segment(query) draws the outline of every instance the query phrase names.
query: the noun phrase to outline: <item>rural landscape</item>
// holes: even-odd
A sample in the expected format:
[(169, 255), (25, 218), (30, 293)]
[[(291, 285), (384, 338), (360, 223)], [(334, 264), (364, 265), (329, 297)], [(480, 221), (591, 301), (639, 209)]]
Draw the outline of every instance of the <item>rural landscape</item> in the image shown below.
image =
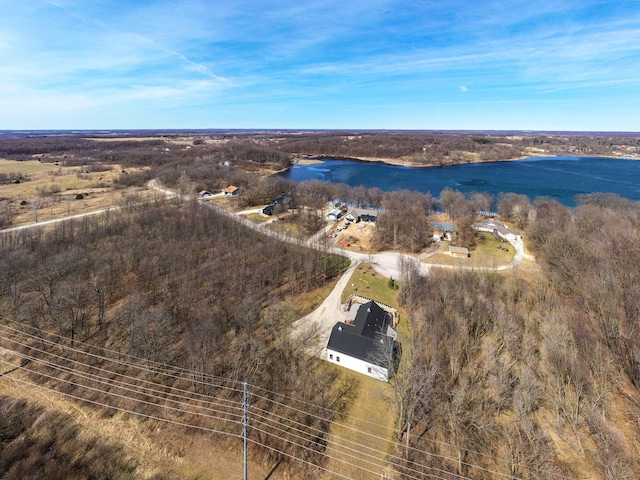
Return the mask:
[[(249, 478), (466, 479), (619, 479), (640, 477), (640, 204), (612, 193), (583, 194), (571, 209), (554, 200), (507, 192), (496, 197), (482, 192), (394, 190), (311, 180), (297, 183), (280, 175), (296, 164), (326, 162), (336, 158), (435, 168), (466, 163), (505, 161), (536, 155), (582, 155), (634, 159), (640, 155), (640, 135), (501, 132), (168, 130), (101, 132), (1, 132), (0, 139), (0, 478), (224, 479)], [(385, 329), (374, 327), (367, 356), (359, 356), (342, 337), (373, 317), (377, 313)]]

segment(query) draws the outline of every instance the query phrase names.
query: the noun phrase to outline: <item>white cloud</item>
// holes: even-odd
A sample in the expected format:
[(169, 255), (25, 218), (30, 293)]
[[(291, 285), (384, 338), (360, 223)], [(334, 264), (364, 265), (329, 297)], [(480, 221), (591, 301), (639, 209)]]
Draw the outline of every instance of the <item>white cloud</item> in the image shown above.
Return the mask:
[(462, 84), (459, 88), (461, 92), (467, 92), (468, 90), (469, 89), (465, 86), (463, 85)]

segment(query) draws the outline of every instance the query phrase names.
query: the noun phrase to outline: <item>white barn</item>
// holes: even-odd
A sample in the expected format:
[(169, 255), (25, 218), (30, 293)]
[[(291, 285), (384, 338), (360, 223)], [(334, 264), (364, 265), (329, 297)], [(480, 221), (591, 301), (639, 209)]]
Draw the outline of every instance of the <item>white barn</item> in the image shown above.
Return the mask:
[(391, 315), (373, 301), (369, 301), (359, 307), (353, 323), (337, 322), (333, 328), (327, 346), (327, 353), (326, 360), (330, 362), (383, 381), (388, 381), (390, 377), (396, 373), (399, 363), (401, 352), (401, 346), (389, 333), (391, 322)]

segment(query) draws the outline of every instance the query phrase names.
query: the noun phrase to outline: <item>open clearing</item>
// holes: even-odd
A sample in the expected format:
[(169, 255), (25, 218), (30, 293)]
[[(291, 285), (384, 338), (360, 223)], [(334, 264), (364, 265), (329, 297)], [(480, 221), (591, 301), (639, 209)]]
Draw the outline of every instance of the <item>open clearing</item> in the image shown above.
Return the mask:
[[(120, 205), (132, 200), (136, 195), (148, 195), (146, 186), (122, 189), (114, 183), (123, 171), (119, 165), (111, 165), (107, 171), (91, 172), (83, 167), (69, 167), (35, 161), (0, 160), (0, 173), (15, 175), (24, 179), (18, 183), (0, 185), (0, 213), (11, 218), (11, 226), (17, 226), (35, 222), (54, 219)], [(132, 174), (136, 169), (128, 169)]]
[(56, 171), (61, 167), (51, 163), (44, 163), (35, 160), (29, 161), (20, 161), (0, 159), (0, 173), (5, 174), (18, 173), (16, 174), (26, 175), (43, 172)]
[(462, 258), (452, 257), (449, 253), (449, 242), (444, 242), (444, 246), (440, 252), (426, 258), (422, 263), (440, 265), (446, 265), (460, 267), (496, 268), (508, 265), (513, 259), (515, 254), (515, 250), (513, 246), (506, 242), (501, 242), (492, 235), (487, 233), (482, 232), (477, 235), (475, 248), (470, 250), (470, 258)]

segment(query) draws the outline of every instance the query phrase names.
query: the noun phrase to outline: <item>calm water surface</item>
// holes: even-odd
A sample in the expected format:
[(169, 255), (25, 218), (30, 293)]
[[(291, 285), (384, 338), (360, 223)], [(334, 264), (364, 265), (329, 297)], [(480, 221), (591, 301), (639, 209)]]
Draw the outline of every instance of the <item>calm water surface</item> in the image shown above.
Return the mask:
[(342, 182), (354, 186), (378, 187), (386, 191), (406, 189), (428, 192), (437, 197), (446, 186), (462, 192), (486, 192), (496, 196), (504, 192), (513, 192), (526, 195), (533, 199), (537, 197), (550, 197), (567, 206), (575, 206), (575, 195), (584, 193), (607, 192), (640, 201), (640, 161), (613, 158), (561, 156), (548, 157), (533, 157), (517, 161), (469, 164), (441, 167), (420, 168), (392, 166), (378, 163), (343, 160), (328, 160), (321, 164), (307, 165), (296, 164), (282, 176), (299, 182), (311, 179), (316, 179), (338, 183)]

